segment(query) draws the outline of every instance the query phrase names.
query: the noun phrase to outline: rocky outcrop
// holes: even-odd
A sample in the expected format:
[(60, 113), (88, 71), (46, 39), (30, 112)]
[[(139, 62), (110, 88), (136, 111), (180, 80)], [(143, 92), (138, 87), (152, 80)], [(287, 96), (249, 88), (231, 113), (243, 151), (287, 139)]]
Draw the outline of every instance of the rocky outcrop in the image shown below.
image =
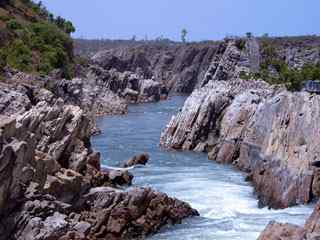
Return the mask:
[(5, 221), (7, 233), (10, 228), (12, 235), (7, 238), (0, 236), (0, 239), (31, 239), (35, 240), (50, 239), (73, 239), (72, 236), (76, 236), (76, 239), (141, 239), (148, 235), (157, 231), (165, 224), (172, 224), (179, 223), (182, 218), (198, 214), (188, 205), (175, 199), (170, 198), (164, 194), (156, 192), (150, 189), (145, 189), (135, 188), (126, 192), (105, 187), (93, 188), (85, 195), (71, 205), (62, 202), (49, 195), (44, 195), (36, 196), (35, 193), (29, 194), (26, 202), (21, 209)]
[(156, 45), (148, 44), (130, 47), (121, 47), (99, 52), (91, 59), (97, 64), (107, 70), (109, 70), (113, 68), (120, 72), (130, 71), (135, 73), (145, 79), (153, 79), (167, 89), (167, 91), (172, 91), (189, 93), (201, 82), (211, 63), (215, 56), (224, 54), (225, 44), (215, 43), (208, 43), (206, 44), (172, 45)]
[(295, 225), (289, 224), (278, 223), (274, 222), (270, 222), (266, 228), (261, 234), (258, 240), (279, 240), (277, 239), (286, 240), (298, 240), (307, 239), (303, 236), (305, 235), (304, 230), (303, 228)]
[(115, 69), (120, 72), (130, 71), (137, 74), (144, 79), (152, 79), (165, 87), (169, 92), (190, 93), (195, 89), (203, 86), (211, 80), (232, 80), (240, 77), (244, 79), (256, 78), (260, 75), (265, 75), (264, 71), (268, 70), (272, 76), (279, 76), (279, 70), (269, 62), (272, 57), (273, 62), (280, 62), (287, 65), (291, 69), (301, 69), (304, 65), (311, 64), (316, 64), (320, 62), (319, 41), (319, 37), (283, 38), (251, 38), (227, 38), (223, 41), (186, 44), (170, 43), (161, 45), (149, 43), (130, 44), (102, 50), (92, 57), (93, 62), (97, 64), (106, 70)]
[(85, 76), (81, 78), (77, 78), (70, 80), (61, 79), (52, 81), (52, 79), (48, 81), (47, 86), (52, 90), (55, 95), (64, 99), (68, 103), (81, 106), (81, 108), (95, 116), (122, 114), (127, 113), (127, 107), (128, 103), (154, 102), (167, 97), (167, 91), (161, 85), (161, 84), (151, 79), (145, 79), (134, 73), (126, 71), (127, 72), (119, 72), (113, 69), (111, 70), (105, 70), (98, 66), (92, 65), (87, 71)]
[(318, 136), (317, 129), (319, 129), (318, 119), (320, 118), (319, 104), (320, 98), (317, 96), (313, 96), (305, 92), (299, 93), (291, 93), (284, 91), (269, 99), (259, 106), (248, 127), (243, 139), (244, 143), (241, 147), (239, 159), (239, 166), (244, 169), (250, 169), (253, 182), (258, 192), (263, 192), (260, 199), (263, 204), (267, 204), (273, 207), (287, 207), (296, 204), (309, 202), (314, 196), (318, 198), (318, 184), (317, 180), (318, 170), (313, 164), (318, 161), (319, 156), (318, 145)]
[[(295, 37), (281, 37), (275, 38), (259, 39), (260, 45), (266, 44), (275, 48), (277, 57), (284, 60), (290, 68), (301, 69), (304, 65), (313, 64), (320, 64), (320, 51), (318, 47), (320, 43), (319, 37), (315, 36), (300, 36)], [(262, 48), (261, 54), (264, 58), (264, 52)]]
[(319, 197), (318, 184), (318, 136), (317, 131), (320, 127), (318, 123), (320, 118), (319, 97), (311, 95), (305, 92), (295, 93), (284, 91), (278, 92), (261, 82), (243, 81), (236, 80), (236, 82), (212, 81), (202, 88), (194, 91), (192, 95), (188, 98), (181, 112), (174, 116), (162, 134), (161, 143), (162, 147), (188, 150), (203, 151), (208, 152), (208, 157), (222, 163), (230, 163), (247, 172), (255, 187), (261, 206), (267, 205), (274, 208), (283, 208), (301, 203), (308, 203), (315, 197)]
[(23, 190), (31, 180), (37, 180), (41, 186), (45, 183), (47, 175), (55, 175), (62, 167), (72, 169), (77, 172), (81, 172), (85, 171), (88, 157), (93, 152), (89, 144), (90, 130), (88, 127), (89, 121), (79, 107), (63, 104), (62, 100), (58, 100), (51, 106), (44, 102), (37, 103), (37, 106), (19, 116), (10, 118), (1, 114), (1, 148), (1, 168), (4, 175), (0, 175), (6, 183), (1, 184), (2, 200), (4, 208), (0, 208), (1, 215), (10, 212), (10, 204), (23, 199), (20, 195), (23, 194)]
[(125, 168), (137, 165), (146, 165), (150, 158), (149, 154), (145, 153), (144, 153), (142, 154), (141, 154), (134, 156), (122, 164), (121, 167)]
[[(0, 115), (0, 240), (19, 240), (36, 239), (40, 240), (59, 239), (103, 239), (107, 238), (116, 239), (140, 239), (160, 229), (163, 225), (179, 223), (183, 218), (195, 215), (198, 213), (184, 202), (170, 198), (164, 194), (148, 189), (134, 189), (127, 191), (116, 190), (115, 186), (130, 184), (133, 176), (127, 171), (104, 170), (100, 171), (100, 155), (91, 149), (90, 137), (91, 133), (90, 120), (84, 111), (78, 106), (66, 104), (61, 98), (57, 98), (47, 90), (41, 89), (32, 98), (36, 105), (10, 116)], [(4, 108), (3, 113), (11, 114), (11, 109), (17, 106), (24, 106), (9, 100), (10, 107)], [(16, 90), (8, 89), (10, 94)]]
[(245, 126), (244, 121), (249, 119), (253, 112), (248, 111), (252, 108), (254, 110), (256, 105), (266, 96), (272, 93), (268, 88), (268, 85), (263, 82), (257, 82), (236, 80), (231, 82), (221, 81), (210, 81), (207, 85), (200, 89), (195, 90), (187, 100), (179, 113), (173, 117), (161, 136), (161, 144), (163, 147), (187, 150), (194, 150), (211, 152), (217, 145), (221, 138), (225, 140), (237, 140), (229, 128), (240, 129), (236, 131), (241, 134), (241, 127)]

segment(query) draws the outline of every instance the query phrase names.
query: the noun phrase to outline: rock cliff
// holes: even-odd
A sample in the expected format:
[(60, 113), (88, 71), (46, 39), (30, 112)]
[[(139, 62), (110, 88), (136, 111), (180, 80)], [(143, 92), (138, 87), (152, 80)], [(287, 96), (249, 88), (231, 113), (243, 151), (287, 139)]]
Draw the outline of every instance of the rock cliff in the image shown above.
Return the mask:
[(1, 94), (0, 140), (0, 240), (57, 239), (140, 239), (159, 230), (163, 225), (179, 223), (183, 218), (199, 214), (186, 203), (153, 190), (136, 188), (126, 191), (116, 189), (116, 185), (130, 184), (132, 176), (126, 172), (100, 170), (100, 155), (92, 150), (90, 140), (91, 133), (90, 120), (86, 112), (78, 106), (68, 104), (46, 89), (34, 89), (31, 95), (26, 94), (27, 86), (17, 86), (1, 85)]
[(275, 89), (262, 82), (242, 81), (236, 79), (236, 82), (212, 81), (202, 88), (194, 91), (185, 103), (181, 111), (173, 117), (162, 134), (160, 143), (163, 147), (188, 150), (203, 151), (208, 152), (208, 157), (222, 163), (232, 163), (249, 174), (248, 179), (252, 180), (259, 198), (261, 206), (267, 205), (274, 208), (283, 208), (301, 203), (308, 203), (315, 197), (319, 197), (318, 184), (318, 170), (317, 166), (319, 155), (317, 148), (318, 144), (318, 134), (320, 113), (319, 104), (320, 97), (304, 92), (294, 93)]
[(286, 66), (290, 69), (300, 69), (304, 66), (310, 64), (319, 64), (320, 60), (320, 54), (318, 46), (320, 41), (318, 37), (306, 37), (297, 38), (230, 38), (223, 41), (183, 44), (173, 43), (169, 44), (145, 43), (142, 42), (138, 43), (119, 46), (100, 51), (92, 57), (92, 61), (108, 71), (113, 68), (120, 72), (129, 71), (138, 74), (141, 78), (152, 79), (164, 86), (169, 92), (190, 93), (195, 89), (203, 86), (210, 80), (228, 80), (240, 77), (244, 79), (255, 78), (260, 75), (264, 77), (266, 72), (274, 76), (281, 76), (281, 66)]

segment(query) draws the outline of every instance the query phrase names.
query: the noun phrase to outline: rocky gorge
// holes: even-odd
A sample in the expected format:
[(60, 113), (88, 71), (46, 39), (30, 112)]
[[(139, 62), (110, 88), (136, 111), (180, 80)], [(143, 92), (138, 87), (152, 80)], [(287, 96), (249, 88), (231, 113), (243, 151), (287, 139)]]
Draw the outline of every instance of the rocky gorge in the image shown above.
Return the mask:
[[(101, 169), (100, 154), (92, 148), (91, 136), (99, 131), (95, 123), (96, 117), (101, 116), (127, 113), (129, 104), (164, 100), (176, 93), (191, 94), (180, 111), (170, 122), (161, 136), (161, 147), (179, 150), (190, 150), (208, 153), (209, 158), (220, 163), (231, 163), (248, 174), (247, 179), (253, 183), (261, 206), (284, 208), (294, 205), (308, 203), (319, 197), (318, 142), (319, 97), (305, 92), (288, 92), (283, 85), (274, 86), (261, 79), (254, 79), (250, 76), (258, 73), (266, 58), (260, 39), (228, 39), (218, 42), (168, 46), (146, 45), (111, 49), (99, 52), (84, 66), (80, 66), (74, 79), (67, 80), (58, 69), (45, 76), (28, 74), (8, 68), (4, 70), (5, 80), (0, 83), (0, 197), (0, 239), (139, 239), (156, 232), (164, 225), (180, 223), (183, 218), (199, 215), (189, 204), (148, 188), (126, 188), (131, 182), (133, 176), (125, 170)], [(314, 42), (287, 46), (281, 42), (277, 55), (292, 67), (301, 67), (306, 63), (318, 64), (320, 52)], [(260, 239), (277, 239), (278, 235), (290, 233), (298, 239), (312, 239), (317, 232), (318, 206), (305, 227), (270, 223)], [(139, 163), (145, 164), (149, 156), (134, 157), (122, 166), (127, 167)], [(277, 75), (276, 69), (269, 66), (272, 73)]]

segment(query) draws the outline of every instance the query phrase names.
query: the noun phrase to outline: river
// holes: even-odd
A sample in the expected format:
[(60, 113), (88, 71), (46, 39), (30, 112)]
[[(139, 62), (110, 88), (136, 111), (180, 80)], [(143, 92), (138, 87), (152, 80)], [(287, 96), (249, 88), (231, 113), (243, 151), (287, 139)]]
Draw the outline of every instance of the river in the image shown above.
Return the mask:
[(227, 165), (220, 165), (207, 159), (206, 154), (163, 150), (159, 146), (160, 133), (170, 119), (184, 103), (185, 97), (178, 96), (162, 102), (136, 105), (130, 105), (129, 114), (124, 116), (106, 117), (98, 119), (98, 124), (104, 133), (93, 138), (93, 146), (96, 150), (101, 152), (104, 165), (118, 167), (120, 163), (136, 154), (146, 152), (150, 154), (151, 158), (147, 166), (135, 168), (132, 172), (135, 176), (133, 184), (137, 186), (150, 186), (171, 196), (186, 201), (199, 211), (201, 216), (185, 220), (182, 225), (169, 226), (162, 229), (160, 233), (149, 238), (153, 240), (199, 240), (212, 240), (229, 239), (254, 240), (271, 220), (302, 225), (312, 211), (314, 206), (300, 206), (282, 210), (270, 210), (266, 208), (258, 208), (257, 199), (254, 194), (252, 186), (245, 179), (244, 174)]

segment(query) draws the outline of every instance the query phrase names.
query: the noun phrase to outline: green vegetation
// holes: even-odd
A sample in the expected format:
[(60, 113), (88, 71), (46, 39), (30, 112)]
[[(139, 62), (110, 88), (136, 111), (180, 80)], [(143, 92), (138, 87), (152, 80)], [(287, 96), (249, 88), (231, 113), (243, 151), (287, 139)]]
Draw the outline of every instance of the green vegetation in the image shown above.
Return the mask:
[(11, 5), (17, 8), (17, 13), (21, 8), (21, 16), (24, 17), (23, 12), (28, 11), (33, 14), (31, 19), (27, 18), (17, 18), (8, 11), (8, 14), (0, 16), (0, 21), (5, 23), (6, 29), (1, 29), (10, 33), (9, 37), (0, 49), (0, 69), (7, 65), (13, 68), (23, 71), (43, 74), (47, 74), (51, 71), (58, 68), (62, 69), (66, 78), (72, 77), (73, 60), (73, 41), (69, 35), (76, 30), (71, 22), (59, 17), (56, 18), (43, 7), (41, 2), (36, 4), (29, 0), (15, 0)]
[(244, 39), (237, 39), (235, 43), (236, 47), (241, 51), (245, 49), (246, 45), (246, 40)]
[(7, 27), (12, 30), (17, 30), (22, 28), (22, 26), (14, 19), (10, 19), (12, 20), (7, 21)]
[(246, 37), (250, 39), (251, 37), (252, 39), (253, 35), (251, 32), (247, 32), (246, 35)]
[(301, 69), (295, 69), (289, 68), (288, 64), (282, 59), (277, 54), (277, 49), (275, 44), (270, 40), (264, 40), (262, 43), (262, 55), (264, 60), (261, 64), (261, 68), (260, 72), (255, 74), (251, 73), (241, 72), (240, 73), (239, 77), (246, 80), (262, 78), (271, 84), (282, 84), (286, 86), (288, 90), (293, 91), (299, 91), (303, 87), (303, 83), (307, 80), (315, 80), (320, 79), (320, 64), (313, 65), (309, 64), (304, 65)]

